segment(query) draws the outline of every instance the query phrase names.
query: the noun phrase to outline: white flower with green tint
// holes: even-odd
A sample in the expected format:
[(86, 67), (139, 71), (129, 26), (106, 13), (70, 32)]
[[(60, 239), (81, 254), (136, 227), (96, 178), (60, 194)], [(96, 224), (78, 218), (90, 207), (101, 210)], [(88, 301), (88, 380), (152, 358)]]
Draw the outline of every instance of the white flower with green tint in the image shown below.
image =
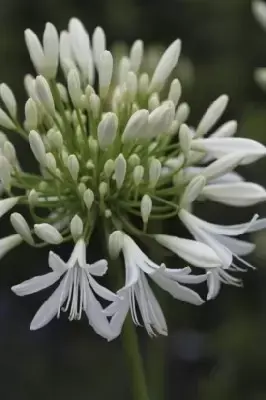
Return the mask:
[[(248, 265), (241, 257), (251, 252), (254, 247), (252, 243), (241, 241), (235, 237), (241, 234), (265, 228), (266, 222), (255, 218), (244, 224), (228, 226), (211, 224), (194, 215), (193, 203), (207, 199), (237, 207), (254, 205), (266, 199), (266, 189), (254, 183), (247, 182), (233, 170), (239, 165), (247, 165), (266, 155), (266, 147), (252, 139), (233, 138), (238, 126), (234, 120), (217, 125), (226, 110), (229, 99), (227, 95), (222, 95), (212, 102), (197, 125), (193, 128), (188, 120), (190, 108), (182, 99), (182, 86), (177, 78), (171, 79), (179, 59), (181, 48), (181, 40), (175, 40), (165, 51), (152, 72), (145, 70), (145, 46), (141, 40), (135, 41), (127, 54), (122, 54), (118, 60), (109, 49), (103, 28), (97, 27), (91, 38), (80, 21), (74, 17), (69, 23), (68, 30), (59, 33), (50, 22), (46, 25), (42, 41), (28, 28), (25, 33), (26, 42), (37, 76), (27, 75), (24, 82), (28, 98), (24, 107), (25, 119), (21, 122), (18, 118), (18, 106), (12, 90), (5, 84), (0, 85), (0, 96), (4, 105), (0, 112), (0, 126), (6, 131), (17, 132), (26, 142), (38, 165), (38, 172), (34, 174), (24, 170), (18, 160), (15, 148), (4, 133), (0, 133), (0, 188), (5, 197), (0, 202), (0, 217), (12, 209), (10, 221), (16, 233), (0, 240), (0, 258), (23, 241), (34, 247), (55, 246), (68, 242), (74, 243), (74, 249), (67, 263), (51, 251), (48, 262), (52, 271), (42, 276), (35, 277), (12, 288), (20, 297), (44, 289), (59, 281), (58, 287), (38, 311), (31, 324), (31, 330), (42, 327), (63, 310), (69, 311), (69, 319), (80, 319), (84, 310), (90, 324), (98, 334), (109, 340), (119, 335), (129, 312), (137, 325), (143, 324), (150, 335), (167, 334), (167, 324), (162, 310), (150, 286), (150, 280), (176, 299), (199, 306), (205, 301), (188, 285), (207, 284), (207, 301), (219, 293), (221, 283), (241, 285), (240, 279), (228, 274), (240, 270), (235, 261)], [(171, 269), (164, 264), (158, 265), (145, 254), (145, 244), (147, 240), (166, 248), (179, 257), (180, 268)], [(180, 237), (177, 230), (176, 235), (152, 231), (150, 222), (174, 220), (176, 225), (182, 222), (194, 239)], [(90, 264), (86, 263), (86, 251), (95, 232), (100, 232), (99, 251), (106, 249), (103, 260)], [(98, 283), (97, 278), (105, 274), (109, 256), (109, 275), (120, 275), (120, 287), (112, 286), (108, 289)], [(13, 210), (17, 205), (25, 207), (27, 217)], [(123, 254), (125, 267), (119, 272), (119, 253)]]

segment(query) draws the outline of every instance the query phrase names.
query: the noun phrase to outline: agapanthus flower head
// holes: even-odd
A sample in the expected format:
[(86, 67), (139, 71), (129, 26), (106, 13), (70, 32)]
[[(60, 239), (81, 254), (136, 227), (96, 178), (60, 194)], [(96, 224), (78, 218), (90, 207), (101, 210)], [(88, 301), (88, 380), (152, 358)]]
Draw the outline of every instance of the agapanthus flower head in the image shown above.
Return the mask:
[[(5, 110), (0, 108), (0, 125), (6, 131), (18, 132), (28, 143), (28, 147), (39, 165), (39, 173), (33, 174), (25, 171), (18, 161), (15, 148), (4, 133), (0, 135), (0, 170), (1, 188), (6, 197), (0, 201), (0, 217), (18, 205), (24, 205), (30, 210), (31, 222), (17, 212), (12, 213), (10, 219), (16, 234), (0, 240), (0, 257), (23, 240), (32, 246), (58, 245), (70, 241), (74, 242), (74, 249), (68, 262), (64, 262), (52, 251), (49, 256), (49, 265), (53, 272), (36, 277), (13, 287), (14, 292), (22, 296), (44, 289), (60, 280), (59, 286), (34, 317), (30, 328), (36, 329), (46, 324), (63, 309), (69, 311), (69, 319), (80, 319), (83, 310), (95, 331), (109, 340), (117, 336), (129, 310), (136, 325), (142, 319), (149, 334), (167, 334), (167, 326), (162, 310), (149, 285), (149, 279), (177, 299), (199, 306), (205, 302), (194, 290), (185, 286), (206, 282), (208, 287), (207, 299), (213, 299), (218, 293), (221, 282), (240, 286), (241, 281), (228, 273), (240, 269), (235, 260), (247, 265), (240, 257), (250, 253), (254, 247), (251, 243), (239, 241), (235, 236), (266, 227), (265, 221), (254, 218), (250, 222), (238, 225), (222, 226), (204, 221), (193, 214), (193, 203), (207, 199), (237, 207), (253, 205), (266, 199), (264, 187), (248, 182), (233, 171), (237, 166), (253, 162), (266, 154), (266, 148), (257, 141), (232, 137), (237, 129), (237, 121), (229, 121), (217, 127), (229, 101), (228, 96), (223, 94), (211, 103), (195, 128), (188, 123), (190, 106), (181, 100), (182, 88), (179, 80), (171, 77), (180, 57), (181, 43), (177, 38), (163, 53), (152, 73), (145, 71), (143, 60), (145, 56), (145, 45), (140, 39), (134, 42), (128, 53), (116, 60), (108, 48), (104, 30), (98, 26), (90, 37), (80, 20), (72, 18), (67, 29), (59, 34), (52, 24), (46, 24), (42, 43), (30, 29), (25, 30), (26, 43), (37, 76), (27, 75), (24, 82), (28, 98), (25, 104), (25, 121), (20, 123), (17, 114), (17, 104), (11, 89), (5, 84), (0, 85), (0, 94)], [(86, 250), (97, 227), (102, 230), (101, 247), (108, 246), (110, 258), (125, 257), (125, 285), (115, 293), (99, 284), (94, 277), (105, 274), (108, 261), (103, 259), (92, 264), (86, 263)], [(172, 269), (152, 261), (137, 244), (148, 237), (178, 255), (186, 263), (180, 268)], [(150, 232), (149, 221), (170, 219), (183, 223), (194, 239), (168, 235), (164, 232)], [(58, 72), (61, 67), (63, 79), (58, 81)]]

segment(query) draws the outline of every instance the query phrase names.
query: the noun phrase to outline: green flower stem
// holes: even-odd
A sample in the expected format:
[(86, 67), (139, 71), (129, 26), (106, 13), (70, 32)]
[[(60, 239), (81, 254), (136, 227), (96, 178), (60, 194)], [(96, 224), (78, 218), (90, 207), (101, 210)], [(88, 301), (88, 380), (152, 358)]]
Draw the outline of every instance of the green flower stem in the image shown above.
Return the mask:
[(133, 323), (129, 314), (128, 314), (123, 327), (122, 336), (122, 340), (124, 351), (126, 358), (131, 381), (132, 383), (132, 398), (135, 400), (149, 400), (148, 390), (145, 378), (143, 363), (139, 349), (137, 335)]

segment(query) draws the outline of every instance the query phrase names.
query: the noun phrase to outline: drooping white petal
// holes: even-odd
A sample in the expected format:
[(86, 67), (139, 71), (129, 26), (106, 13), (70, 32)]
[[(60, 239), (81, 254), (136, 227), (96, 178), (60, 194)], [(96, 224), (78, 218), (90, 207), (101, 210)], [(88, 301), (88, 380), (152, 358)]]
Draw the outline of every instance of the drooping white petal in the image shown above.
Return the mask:
[(222, 225), (210, 223), (199, 218), (185, 210), (180, 210), (180, 216), (182, 220), (188, 223), (192, 226), (194, 225), (200, 228), (212, 233), (216, 235), (220, 235), (237, 236), (243, 234), (247, 232), (253, 232), (253, 225), (257, 223), (258, 224), (257, 217), (258, 219), (258, 215), (254, 215), (251, 220), (245, 223), (232, 225)]
[(214, 251), (208, 246), (203, 243), (198, 242), (193, 240), (176, 237), (176, 236), (163, 235), (155, 235), (155, 239), (162, 245), (175, 253), (188, 262), (195, 266), (203, 268), (213, 268), (221, 265), (221, 262)]
[(112, 339), (114, 339), (119, 336), (122, 330), (123, 324), (129, 310), (129, 302), (127, 293), (126, 292), (123, 298), (118, 298), (118, 300), (110, 305), (106, 310), (104, 310), (105, 314), (107, 315), (111, 315), (112, 317), (110, 321), (110, 326), (112, 333)]
[(240, 256), (244, 256), (250, 254), (255, 249), (256, 245), (252, 243), (234, 238), (235, 237), (231, 237), (220, 235), (219, 236), (219, 242), (220, 242), (228, 248), (232, 253)]
[(108, 319), (107, 318), (103, 311), (101, 304), (99, 302), (95, 297), (92, 291), (88, 285), (86, 285), (86, 294), (87, 302), (86, 306), (85, 311), (87, 315), (89, 323), (95, 331), (97, 333), (108, 340), (112, 340), (113, 336)]
[(90, 285), (96, 294), (100, 297), (111, 302), (116, 300), (117, 299), (117, 295), (112, 292), (108, 289), (98, 283), (92, 276), (88, 276), (89, 281)]
[(202, 151), (204, 150), (211, 154), (214, 158), (218, 158), (226, 154), (233, 153), (243, 153), (243, 158), (241, 164), (243, 165), (251, 163), (262, 157), (266, 155), (266, 147), (252, 139), (240, 138), (229, 138), (216, 138), (196, 139), (192, 141), (191, 148), (194, 150)]
[(11, 288), (14, 293), (19, 296), (23, 296), (38, 292), (39, 291), (44, 289), (52, 285), (59, 280), (62, 274), (63, 273), (59, 274), (53, 271), (48, 273), (44, 275), (34, 277), (19, 284), (14, 286)]
[(160, 274), (155, 274), (150, 277), (156, 282), (158, 286), (165, 290), (169, 293), (175, 298), (181, 301), (187, 302), (196, 305), (200, 305), (204, 303), (204, 302), (198, 294), (192, 290), (186, 287), (179, 284), (178, 283), (166, 278)]
[(233, 206), (246, 206), (253, 205), (266, 200), (266, 193), (265, 189), (261, 186), (257, 184), (249, 182), (239, 182), (237, 183), (230, 183), (210, 185), (204, 187), (201, 194), (208, 199)]
[(214, 270), (213, 271), (209, 271), (207, 274), (207, 281), (208, 289), (207, 300), (210, 300), (215, 298), (218, 294), (220, 290), (221, 284), (218, 271)]
[(141, 278), (136, 288), (135, 293), (136, 297), (139, 307), (142, 318), (146, 329), (150, 336), (154, 336), (158, 333), (162, 335), (167, 335), (167, 325), (161, 308), (150, 287), (144, 274), (141, 272)]
[(57, 314), (67, 297), (69, 291), (70, 283), (69, 279), (67, 274), (62, 280), (57, 288), (49, 298), (43, 304), (37, 312), (34, 317), (31, 323), (30, 328), (32, 330), (36, 330), (41, 328), (50, 322)]

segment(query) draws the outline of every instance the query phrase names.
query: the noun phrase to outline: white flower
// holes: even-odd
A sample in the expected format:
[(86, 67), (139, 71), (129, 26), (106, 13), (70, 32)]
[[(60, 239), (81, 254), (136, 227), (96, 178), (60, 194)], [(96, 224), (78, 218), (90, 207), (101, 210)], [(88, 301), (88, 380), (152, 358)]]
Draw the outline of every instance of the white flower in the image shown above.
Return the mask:
[(124, 319), (129, 309), (130, 309), (133, 320), (135, 324), (139, 325), (136, 310), (136, 302), (137, 302), (145, 327), (151, 336), (157, 333), (167, 335), (167, 328), (163, 313), (159, 304), (152, 292), (145, 275), (149, 276), (156, 284), (169, 293), (176, 299), (196, 305), (202, 305), (203, 301), (197, 293), (181, 284), (194, 284), (202, 282), (206, 279), (206, 274), (196, 276), (190, 275), (190, 268), (174, 269), (168, 269), (163, 264), (159, 266), (148, 258), (137, 245), (130, 236), (121, 233), (123, 236), (122, 251), (124, 256), (126, 272), (126, 277), (125, 286), (118, 292), (119, 298), (111, 305), (106, 309), (106, 314), (112, 316), (110, 324), (115, 337), (120, 334)]
[[(69, 311), (69, 320), (80, 319), (82, 315), (82, 310), (86, 313), (89, 323), (98, 334), (109, 340), (113, 337), (107, 317), (103, 313), (101, 303), (96, 299), (94, 292), (101, 298), (110, 301), (115, 301), (118, 297), (107, 289), (96, 282), (93, 276), (101, 276), (105, 274), (107, 269), (107, 264), (106, 260), (100, 260), (92, 264), (86, 264), (86, 246), (84, 240), (80, 239), (76, 244), (70, 258), (66, 264), (59, 256), (52, 252), (49, 253), (49, 265), (52, 271), (44, 275), (35, 277), (22, 283), (12, 287), (12, 289), (17, 295), (22, 296), (34, 293), (51, 286), (62, 278), (58, 287), (38, 311), (31, 322), (31, 330), (39, 329), (49, 323), (56, 315), (59, 317), (61, 308), (64, 311)], [(66, 303), (65, 307), (63, 308), (64, 303)]]
[[(243, 269), (234, 263), (233, 256), (245, 266), (254, 268), (241, 257), (250, 253), (254, 250), (255, 245), (251, 243), (234, 238), (245, 233), (259, 230), (265, 227), (265, 222), (256, 221), (257, 215), (254, 216), (251, 221), (246, 223), (226, 226), (209, 223), (195, 216), (186, 210), (182, 209), (179, 213), (179, 217), (183, 223), (196, 240), (207, 245), (213, 249), (221, 261), (221, 267), (219, 267), (214, 271), (209, 271), (208, 285), (209, 289), (208, 299), (212, 298), (215, 295), (213, 293), (217, 294), (217, 287), (218, 283), (216, 282), (218, 278), (222, 282), (234, 285), (240, 285), (241, 281), (229, 275), (229, 273), (224, 270), (235, 271), (242, 271)], [(215, 291), (213, 288), (215, 282)]]
[(209, 185), (204, 187), (201, 193), (204, 197), (209, 199), (215, 201), (233, 206), (248, 206), (253, 205), (266, 200), (266, 193), (265, 189), (261, 186), (257, 184), (250, 182), (233, 182), (231, 183), (220, 183)]

